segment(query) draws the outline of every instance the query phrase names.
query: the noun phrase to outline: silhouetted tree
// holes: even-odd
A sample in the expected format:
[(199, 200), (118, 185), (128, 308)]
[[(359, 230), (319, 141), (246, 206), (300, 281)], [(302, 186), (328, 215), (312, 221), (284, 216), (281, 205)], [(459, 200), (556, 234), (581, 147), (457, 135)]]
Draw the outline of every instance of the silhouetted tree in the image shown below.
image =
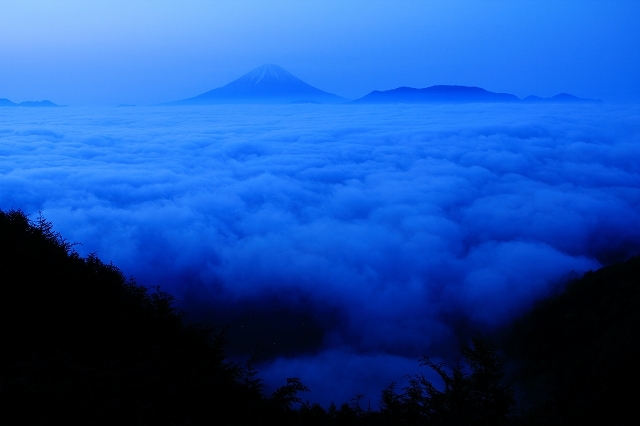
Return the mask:
[(307, 392), (310, 390), (304, 385), (303, 385), (299, 378), (286, 378), (286, 384), (276, 389), (271, 396), (271, 403), (279, 409), (283, 409), (287, 410), (291, 409), (294, 403), (302, 403), (301, 399), (298, 395), (299, 392)]
[(402, 394), (396, 394), (394, 382), (382, 392), (381, 403), (381, 413), (389, 423), (408, 424), (459, 425), (499, 425), (508, 423), (515, 403), (512, 390), (504, 384), (503, 361), (489, 342), (478, 336), (473, 338), (470, 345), (463, 347), (462, 354), (471, 373), (465, 372), (465, 367), (456, 365), (449, 374), (443, 363), (435, 363), (425, 356), (421, 359), (421, 365), (427, 366), (436, 372), (441, 379), (443, 386), (439, 388), (427, 379), (423, 373), (408, 378), (409, 383), (404, 389)]

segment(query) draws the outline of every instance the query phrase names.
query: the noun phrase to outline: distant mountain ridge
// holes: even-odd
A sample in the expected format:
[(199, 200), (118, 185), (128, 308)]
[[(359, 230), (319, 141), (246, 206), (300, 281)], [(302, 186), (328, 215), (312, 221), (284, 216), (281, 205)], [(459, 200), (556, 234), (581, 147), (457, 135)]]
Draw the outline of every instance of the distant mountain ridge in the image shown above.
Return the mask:
[(48, 100), (38, 101), (27, 101), (19, 103), (15, 103), (5, 98), (0, 98), (0, 107), (58, 107), (60, 106)]
[(211, 90), (195, 97), (169, 103), (164, 105), (194, 105), (228, 103), (346, 103), (347, 99), (318, 89), (297, 78), (276, 64), (266, 64), (252, 70), (246, 74), (224, 86)]
[(522, 102), (531, 103), (600, 103), (603, 101), (580, 98), (563, 92), (550, 98), (543, 98), (535, 96), (530, 96), (522, 100), (513, 94), (491, 92), (479, 87), (451, 85), (436, 85), (421, 89), (408, 87), (402, 87), (385, 91), (373, 91), (361, 98), (355, 100), (352, 102), (361, 104), (400, 103), (518, 103)]
[[(301, 80), (277, 65), (273, 64), (266, 64), (252, 70), (239, 78), (225, 85), (194, 97), (161, 104), (164, 105), (246, 104), (335, 104), (354, 103), (358, 104), (431, 103), (513, 103), (566, 104), (570, 103), (591, 104), (601, 104), (601, 100), (582, 98), (566, 93), (562, 93), (547, 98), (531, 95), (521, 99), (513, 94), (492, 92), (479, 87), (454, 85), (436, 85), (424, 88), (416, 88), (404, 86), (389, 90), (381, 91), (375, 90), (358, 99), (350, 100), (314, 87)], [(61, 107), (49, 100), (15, 103), (5, 98), (0, 98), (0, 107)], [(118, 106), (134, 106), (129, 104), (121, 104)]]
[[(187, 99), (167, 103), (163, 105), (187, 105), (264, 103), (269, 104), (331, 103), (336, 104), (349, 102), (349, 100), (311, 86), (275, 64), (266, 64), (252, 70), (239, 78), (223, 86)], [(476, 86), (436, 85), (425, 88), (399, 87), (395, 89), (383, 91), (373, 91), (361, 98), (351, 101), (356, 104), (409, 103), (571, 103), (602, 103), (598, 100), (580, 98), (563, 92), (550, 98), (531, 96), (521, 99), (513, 94), (492, 92)]]
[(527, 97), (523, 99), (523, 102), (532, 103), (602, 103), (602, 101), (600, 100), (584, 98), (580, 98), (567, 93), (561, 93), (549, 98), (544, 98), (532, 95)]

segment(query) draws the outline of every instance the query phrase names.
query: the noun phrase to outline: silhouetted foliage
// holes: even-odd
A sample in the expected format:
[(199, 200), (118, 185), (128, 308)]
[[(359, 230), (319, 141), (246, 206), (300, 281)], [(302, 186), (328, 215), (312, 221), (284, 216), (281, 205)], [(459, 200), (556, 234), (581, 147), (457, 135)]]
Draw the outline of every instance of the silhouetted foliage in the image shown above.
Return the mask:
[(297, 378), (288, 378), (286, 384), (278, 388), (273, 392), (271, 400), (274, 405), (279, 408), (290, 410), (294, 403), (302, 403), (301, 399), (298, 395), (299, 392), (307, 392), (310, 390)]
[(479, 336), (472, 338), (471, 345), (463, 346), (462, 353), (470, 371), (465, 373), (465, 366), (455, 366), (449, 374), (443, 363), (434, 363), (427, 356), (422, 357), (421, 365), (427, 366), (437, 373), (442, 381), (440, 389), (421, 374), (408, 378), (409, 383), (400, 395), (394, 390), (397, 384), (393, 383), (383, 391), (381, 401), (381, 412), (389, 423), (407, 424), (460, 425), (500, 425), (508, 423), (515, 404), (512, 390), (504, 384), (503, 361), (491, 344)]

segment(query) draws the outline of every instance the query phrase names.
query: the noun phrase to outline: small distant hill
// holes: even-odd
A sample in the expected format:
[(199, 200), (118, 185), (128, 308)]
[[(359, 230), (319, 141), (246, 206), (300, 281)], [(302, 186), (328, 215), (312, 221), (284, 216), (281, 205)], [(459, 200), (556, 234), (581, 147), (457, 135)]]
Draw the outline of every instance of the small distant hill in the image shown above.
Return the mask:
[(27, 101), (19, 103), (15, 103), (5, 98), (0, 98), (0, 107), (58, 107), (60, 106), (48, 100), (38, 101)]
[(530, 103), (602, 103), (602, 101), (593, 99), (583, 98), (577, 97), (573, 95), (566, 93), (561, 93), (552, 97), (544, 98), (536, 96), (531, 95), (523, 99), (523, 102)]
[(312, 86), (299, 79), (276, 64), (266, 64), (254, 69), (241, 77), (221, 87), (209, 91), (195, 97), (165, 104), (166, 105), (202, 105), (206, 104), (245, 103), (281, 104), (296, 103), (344, 103), (348, 101), (339, 96), (323, 91)]

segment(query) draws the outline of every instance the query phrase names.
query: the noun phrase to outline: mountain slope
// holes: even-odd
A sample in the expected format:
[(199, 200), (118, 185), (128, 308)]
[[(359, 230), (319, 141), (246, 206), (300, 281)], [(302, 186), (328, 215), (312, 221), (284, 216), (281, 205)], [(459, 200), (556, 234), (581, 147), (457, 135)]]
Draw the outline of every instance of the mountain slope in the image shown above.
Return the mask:
[(209, 91), (196, 97), (169, 103), (171, 105), (214, 104), (225, 103), (344, 103), (346, 99), (316, 88), (304, 82), (277, 65), (267, 64), (254, 69), (248, 73), (226, 85)]

